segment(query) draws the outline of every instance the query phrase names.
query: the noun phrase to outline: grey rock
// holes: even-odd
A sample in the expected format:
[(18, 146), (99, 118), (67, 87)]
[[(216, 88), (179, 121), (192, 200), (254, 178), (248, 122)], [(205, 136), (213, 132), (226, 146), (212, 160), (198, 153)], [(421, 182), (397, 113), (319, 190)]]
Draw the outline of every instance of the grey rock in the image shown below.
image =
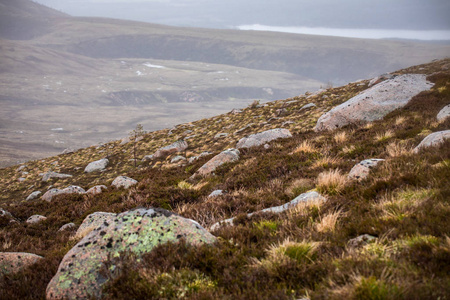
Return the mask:
[(375, 242), (375, 241), (377, 238), (368, 234), (365, 234), (349, 240), (347, 246), (351, 249), (355, 249), (363, 246), (370, 243)]
[(421, 141), (421, 142), (417, 147), (413, 149), (413, 153), (418, 153), (420, 150), (428, 147), (437, 146), (443, 143), (444, 143), (445, 140), (450, 138), (450, 130), (444, 130), (446, 131), (441, 131), (433, 133), (429, 135)]
[(154, 155), (153, 154), (153, 158), (164, 158), (174, 153), (181, 152), (187, 149), (188, 147), (188, 143), (183, 140), (180, 140), (175, 142), (170, 145), (163, 147), (156, 151)]
[(102, 191), (107, 189), (107, 186), (103, 185), (97, 185), (93, 187), (92, 187), (86, 191), (86, 194), (93, 195), (102, 194), (100, 193), (104, 192)]
[(186, 158), (182, 156), (174, 156), (176, 157), (172, 158), (171, 163), (176, 163), (182, 161), (186, 161)]
[(87, 216), (82, 223), (78, 229), (76, 233), (76, 236), (81, 237), (85, 237), (88, 233), (104, 224), (111, 224), (114, 220), (116, 216), (117, 215), (113, 213), (101, 212), (96, 212)]
[(313, 103), (309, 103), (300, 108), (300, 112), (302, 110), (310, 109), (309, 108), (315, 107), (317, 106)]
[(42, 197), (43, 200), (50, 202), (55, 196), (63, 194), (75, 194), (73, 193), (81, 194), (85, 194), (86, 192), (84, 189), (78, 186), (73, 186), (73, 185), (63, 189), (54, 188), (47, 191)]
[(236, 148), (240, 149), (243, 148), (247, 148), (259, 146), (280, 138), (291, 138), (292, 134), (286, 129), (279, 128), (275, 129), (269, 130), (255, 134), (253, 134), (245, 138), (240, 139), (238, 143), (237, 144)]
[(219, 133), (215, 135), (214, 138), (215, 139), (219, 139), (227, 137), (229, 134), (227, 133)]
[(31, 224), (33, 224), (38, 223), (47, 219), (47, 217), (40, 215), (33, 215), (29, 217), (26, 221), (26, 223)]
[(42, 193), (39, 191), (34, 191), (36, 192), (32, 192), (26, 199), (28, 201), (33, 200), (39, 197)]
[(121, 188), (122, 187), (126, 189), (131, 187), (132, 186), (137, 184), (138, 182), (135, 180), (131, 178), (124, 176), (119, 176), (115, 178), (111, 185), (117, 188)]
[(19, 172), (23, 170), (27, 167), (26, 165), (22, 165), (19, 167), (18, 168), (16, 171)]
[(77, 227), (76, 226), (74, 223), (68, 223), (64, 225), (60, 227), (61, 228), (57, 231), (60, 232), (68, 230), (71, 230)]
[(218, 197), (219, 196), (224, 195), (224, 191), (222, 190), (216, 190), (212, 192), (208, 195), (208, 198)]
[(154, 159), (154, 156), (152, 155), (147, 155), (143, 157), (142, 161), (150, 161)]
[(99, 171), (104, 171), (108, 164), (109, 164), (109, 160), (106, 158), (105, 158), (89, 163), (86, 167), (84, 171), (85, 173), (89, 173)]
[(348, 176), (351, 179), (362, 180), (366, 178), (369, 174), (370, 170), (375, 167), (381, 162), (385, 160), (383, 159), (378, 159), (372, 158), (374, 159), (367, 159), (362, 161), (354, 166), (349, 173)]
[(190, 157), (188, 162), (191, 163), (193, 163), (194, 162), (200, 158), (213, 154), (212, 152), (202, 152), (200, 155), (192, 157)]
[(73, 175), (59, 173), (51, 171), (44, 173), (43, 176), (42, 181), (46, 182), (52, 178), (71, 178), (72, 176)]
[(0, 275), (10, 274), (14, 274), (18, 272), (22, 269), (26, 267), (34, 264), (44, 258), (35, 254), (20, 252), (4, 252), (0, 254)]
[(450, 104), (441, 109), (437, 116), (437, 120), (440, 122), (444, 121), (445, 120), (449, 117), (450, 117)]
[(206, 176), (212, 173), (220, 166), (226, 163), (229, 163), (234, 162), (239, 160), (239, 156), (240, 154), (239, 150), (235, 149), (229, 149), (222, 152), (214, 157), (202, 166), (192, 177), (195, 177), (199, 175), (202, 176)]
[(333, 130), (349, 124), (358, 124), (364, 122), (368, 122), (382, 119), (386, 115), (394, 110), (404, 106), (415, 96), (421, 92), (431, 89), (434, 84), (426, 80), (426, 75), (418, 74), (405, 74), (380, 83), (364, 91), (342, 104), (335, 107), (320, 117), (315, 127), (314, 131)]
[(5, 210), (0, 208), (0, 217), (4, 217), (13, 218), (12, 214), (9, 212)]

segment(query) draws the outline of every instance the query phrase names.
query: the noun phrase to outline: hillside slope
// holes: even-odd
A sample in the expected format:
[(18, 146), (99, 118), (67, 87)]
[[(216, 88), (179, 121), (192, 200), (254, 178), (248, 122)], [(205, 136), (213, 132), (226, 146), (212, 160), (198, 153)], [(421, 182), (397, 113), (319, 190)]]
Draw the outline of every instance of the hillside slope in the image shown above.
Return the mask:
[[(304, 297), (315, 299), (445, 299), (450, 293), (450, 249), (448, 236), (450, 203), (450, 140), (416, 153), (410, 150), (430, 133), (450, 129), (450, 118), (436, 121), (437, 113), (450, 103), (450, 59), (397, 71), (391, 75), (424, 74), (434, 86), (412, 98), (407, 105), (390, 113), (380, 120), (364, 124), (352, 124), (336, 130), (316, 132), (313, 128), (321, 115), (365, 90), (373, 83), (366, 80), (301, 96), (260, 105), (255, 103), (244, 109), (146, 134), (135, 142), (113, 142), (0, 170), (0, 206), (3, 210), (0, 219), (0, 252), (25, 252), (44, 256), (28, 266), (5, 273), (0, 279), (0, 298), (11, 299), (44, 298), (47, 285), (55, 274), (63, 256), (88, 232), (74, 234), (87, 215), (97, 212), (119, 213), (142, 207), (162, 208), (198, 222), (206, 228), (233, 216), (232, 225), (212, 227), (211, 232), (217, 239), (216, 243), (192, 246), (185, 242), (160, 244), (137, 260), (134, 254), (117, 252), (103, 263), (100, 294), (109, 299), (137, 298), (200, 299), (296, 299)], [(288, 129), (292, 135), (257, 147), (239, 149), (239, 159), (222, 165), (211, 175), (195, 176), (201, 167), (222, 151), (236, 147), (239, 140), (249, 135), (277, 128)], [(272, 212), (249, 214), (286, 203), (312, 189), (326, 198), (300, 204), (282, 213)], [(74, 184), (86, 190), (96, 185), (106, 185), (100, 194), (59, 194), (47, 202), (40, 197), (51, 188), (62, 189)], [(365, 180), (349, 180), (346, 174), (360, 161), (373, 158), (386, 160), (372, 169)], [(136, 185), (128, 189), (111, 187), (111, 183), (121, 174), (138, 180)], [(84, 172), (88, 163), (108, 157), (109, 163), (102, 172)], [(162, 148), (182, 139), (188, 144), (186, 149), (180, 141), (178, 153)], [(47, 219), (34, 223), (26, 222), (32, 215), (41, 215)], [(59, 231), (60, 227), (70, 222), (75, 224), (67, 231)], [(67, 178), (56, 178), (50, 171), (72, 176)], [(42, 193), (31, 200), (24, 200), (34, 191)], [(214, 197), (209, 193), (220, 189), (225, 193)]]

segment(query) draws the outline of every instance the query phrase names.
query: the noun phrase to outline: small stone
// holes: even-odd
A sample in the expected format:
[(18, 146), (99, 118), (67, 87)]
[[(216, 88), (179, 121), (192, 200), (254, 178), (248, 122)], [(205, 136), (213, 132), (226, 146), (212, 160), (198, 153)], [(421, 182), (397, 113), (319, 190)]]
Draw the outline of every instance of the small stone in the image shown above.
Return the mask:
[(55, 172), (49, 171), (51, 172), (44, 173), (43, 176), (42, 181), (46, 182), (52, 178), (69, 178), (73, 176), (68, 174), (63, 174)]
[(32, 192), (26, 199), (28, 201), (33, 200), (39, 197), (42, 193), (39, 191), (34, 191), (36, 192)]
[(175, 142), (170, 145), (163, 147), (158, 150), (157, 150), (153, 156), (153, 158), (164, 158), (172, 154), (184, 151), (188, 148), (188, 144), (184, 140), (180, 140)]
[(121, 188), (122, 187), (126, 189), (130, 188), (132, 186), (137, 184), (138, 182), (135, 180), (131, 178), (124, 176), (117, 176), (119, 177), (115, 178), (111, 185), (117, 188)]
[(76, 226), (74, 223), (68, 223), (66, 224), (61, 227), (59, 227), (61, 228), (57, 231), (60, 232), (67, 230), (71, 230), (77, 227)]
[(9, 212), (5, 210), (0, 208), (0, 217), (4, 217), (13, 218), (12, 214)]
[(91, 188), (87, 190), (86, 194), (93, 195), (101, 194), (104, 191), (102, 190), (107, 190), (107, 186), (103, 185), (96, 185), (98, 186), (91, 187)]
[(374, 242), (376, 239), (377, 238), (368, 234), (363, 234), (365, 235), (361, 235), (348, 241), (348, 244), (347, 244), (350, 249), (355, 249), (363, 246), (370, 243)]
[(73, 186), (73, 185), (63, 189), (53, 188), (47, 191), (42, 197), (43, 200), (50, 202), (52, 199), (54, 197), (58, 195), (65, 194), (75, 194), (73, 193), (81, 194), (85, 194), (86, 192), (84, 189), (78, 186)]
[(212, 198), (217, 197), (223, 195), (224, 195), (224, 191), (222, 190), (216, 190), (212, 192), (208, 195), (208, 198)]
[(313, 103), (309, 103), (305, 105), (300, 108), (300, 112), (302, 110), (310, 109), (309, 108), (315, 107), (317, 106)]
[(215, 139), (219, 139), (227, 137), (229, 134), (227, 133), (219, 133), (215, 135), (214, 138)]
[(105, 158), (90, 163), (87, 165), (84, 171), (85, 173), (89, 173), (99, 171), (104, 171), (108, 164), (109, 164), (109, 160)]
[(385, 160), (383, 159), (368, 159), (362, 161), (354, 166), (351, 170), (348, 175), (348, 178), (352, 179), (361, 180), (366, 179), (369, 174), (370, 170), (375, 167), (381, 162)]
[(450, 130), (444, 130), (446, 131), (441, 131), (433, 133), (429, 135), (421, 141), (421, 142), (417, 147), (413, 149), (413, 153), (418, 153), (420, 150), (428, 147), (437, 146), (441, 145), (445, 140), (450, 138)]
[(186, 158), (182, 156), (174, 156), (176, 157), (172, 158), (171, 163), (176, 163), (182, 161), (186, 161)]

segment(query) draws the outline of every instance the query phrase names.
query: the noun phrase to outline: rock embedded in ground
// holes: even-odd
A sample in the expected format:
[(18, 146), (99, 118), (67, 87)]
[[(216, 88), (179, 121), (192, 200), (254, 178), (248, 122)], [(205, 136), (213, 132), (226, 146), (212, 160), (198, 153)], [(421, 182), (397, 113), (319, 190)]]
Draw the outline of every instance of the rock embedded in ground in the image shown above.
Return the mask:
[(263, 145), (271, 141), (281, 138), (290, 138), (293, 136), (288, 129), (277, 128), (262, 132), (250, 135), (250, 136), (240, 139), (236, 146), (238, 149), (254, 147), (258, 146)]
[(370, 243), (374, 242), (376, 239), (377, 238), (368, 234), (365, 234), (349, 240), (347, 246), (351, 249), (356, 249)]
[[(112, 222), (106, 222), (92, 231), (73, 247), (64, 257), (57, 272), (48, 285), (46, 293), (47, 299), (81, 299), (90, 298), (97, 299), (102, 297), (102, 287), (108, 280), (101, 271), (103, 264), (110, 258), (118, 258), (125, 251), (134, 254), (137, 260), (157, 246), (169, 242), (176, 242), (182, 239), (192, 245), (210, 244), (215, 242), (216, 238), (195, 222), (161, 209), (137, 209), (116, 215)], [(110, 269), (120, 267), (112, 260)]]
[(34, 224), (38, 223), (47, 219), (47, 217), (40, 215), (33, 215), (29, 217), (26, 221), (26, 223), (30, 224)]
[(171, 159), (171, 163), (176, 163), (182, 161), (186, 161), (186, 158), (182, 156), (175, 156), (175, 157)]
[(223, 195), (224, 195), (224, 191), (222, 190), (216, 190), (212, 192), (208, 195), (208, 198), (212, 198), (217, 197)]
[[(294, 207), (301, 203), (315, 202), (316, 201), (323, 202), (327, 199), (315, 191), (311, 191), (302, 194), (298, 196), (289, 202), (283, 205), (274, 207), (267, 208), (256, 212), (247, 214), (247, 217), (250, 217), (255, 214), (260, 213), (281, 213)], [(234, 217), (215, 223), (210, 227), (210, 231), (214, 231), (224, 225), (232, 225), (233, 223)]]
[(214, 138), (215, 139), (219, 139), (227, 137), (229, 134), (227, 133), (219, 133), (215, 135)]
[(34, 200), (35, 199), (39, 197), (42, 193), (39, 191), (34, 191), (36, 192), (32, 192), (26, 199), (26, 201)]
[(382, 82), (364, 91), (347, 101), (335, 107), (320, 117), (315, 127), (315, 131), (332, 130), (342, 127), (349, 124), (358, 124), (382, 119), (386, 115), (394, 110), (404, 106), (415, 96), (421, 92), (431, 89), (434, 84), (426, 80), (426, 75), (418, 74), (404, 74)]
[(419, 145), (413, 149), (413, 153), (418, 153), (420, 150), (428, 147), (437, 146), (441, 145), (446, 139), (450, 139), (450, 130), (444, 130), (446, 131), (441, 131), (433, 133), (429, 135), (421, 141)]
[(129, 177), (123, 176), (119, 176), (115, 178), (111, 185), (117, 188), (121, 188), (122, 187), (126, 189), (130, 188), (132, 186), (137, 184), (139, 182)]
[(240, 153), (239, 150), (235, 149), (228, 149), (215, 156), (201, 167), (197, 170), (197, 172), (192, 176), (194, 177), (198, 175), (202, 176), (206, 176), (212, 173), (220, 166), (226, 163), (230, 163), (238, 161)]
[(309, 103), (305, 105), (300, 108), (300, 111), (308, 109), (314, 107), (315, 107), (317, 106), (313, 103)]
[(93, 187), (92, 187), (86, 191), (86, 194), (91, 195), (95, 195), (100, 194), (104, 191), (102, 190), (107, 190), (107, 186), (103, 185), (97, 185)]
[(86, 167), (84, 171), (85, 173), (89, 173), (94, 172), (104, 171), (108, 164), (109, 164), (109, 160), (106, 158), (105, 158), (89, 163)]
[(375, 167), (381, 162), (385, 160), (383, 159), (378, 159), (372, 158), (374, 159), (367, 159), (360, 162), (354, 166), (351, 170), (348, 175), (348, 178), (352, 179), (361, 180), (366, 179), (369, 174), (370, 170)]
[(51, 171), (43, 174), (43, 176), (42, 181), (46, 182), (52, 178), (70, 178), (73, 176), (69, 174), (64, 174)]
[(60, 232), (68, 230), (71, 230), (77, 227), (76, 226), (74, 223), (68, 223), (64, 225), (60, 227), (61, 228), (57, 231)]
[(63, 189), (54, 188), (47, 191), (42, 197), (43, 200), (50, 202), (55, 196), (63, 194), (85, 194), (86, 192), (84, 189), (78, 186), (75, 186), (73, 185)]
[(180, 140), (175, 142), (170, 145), (163, 147), (158, 150), (153, 154), (153, 158), (164, 158), (172, 154), (184, 151), (188, 148), (188, 143), (183, 140)]
[(442, 122), (446, 120), (446, 119), (450, 117), (450, 104), (441, 109), (437, 116), (437, 120), (440, 122)]
[(191, 163), (192, 163), (201, 158), (205, 156), (207, 156), (213, 154), (212, 152), (202, 152), (200, 155), (192, 157), (189, 158), (188, 162)]
[(41, 259), (43, 259), (43, 257), (33, 254), (29, 253), (17, 252), (0, 252), (0, 275), (13, 274), (17, 273), (19, 271), (23, 268), (32, 265), (37, 262)]

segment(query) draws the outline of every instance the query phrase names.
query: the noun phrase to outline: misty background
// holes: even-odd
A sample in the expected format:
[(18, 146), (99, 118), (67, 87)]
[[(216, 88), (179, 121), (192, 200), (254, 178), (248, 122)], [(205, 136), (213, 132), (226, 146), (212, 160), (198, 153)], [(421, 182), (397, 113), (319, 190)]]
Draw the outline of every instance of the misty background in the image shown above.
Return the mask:
[[(450, 40), (450, 0), (379, 0), (375, 1), (345, 0), (341, 1), (331, 0), (248, 0), (244, 1), (238, 0), (221, 1), (217, 0), (61, 0), (37, 0), (37, 2), (51, 7), (74, 16), (94, 16), (132, 20), (176, 26), (215, 28), (233, 28), (290, 32), (297, 33), (333, 35), (367, 38), (398, 38), (428, 40), (438, 39), (443, 40)], [(336, 31), (335, 29), (358, 29), (358, 32), (343, 30)], [(372, 29), (365, 32), (361, 29)]]

